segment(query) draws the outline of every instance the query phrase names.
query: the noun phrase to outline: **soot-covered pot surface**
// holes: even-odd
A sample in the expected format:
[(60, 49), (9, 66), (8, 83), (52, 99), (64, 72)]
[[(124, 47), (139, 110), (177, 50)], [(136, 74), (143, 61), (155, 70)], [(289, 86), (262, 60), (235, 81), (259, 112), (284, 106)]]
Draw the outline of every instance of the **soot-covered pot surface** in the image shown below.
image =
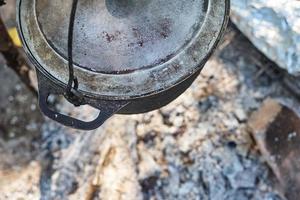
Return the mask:
[(73, 0), (47, 0), (18, 0), (18, 20), (19, 32), (26, 52), (37, 70), (39, 86), (39, 99), (41, 109), (45, 115), (67, 126), (87, 130), (99, 127), (104, 121), (115, 113), (129, 114), (147, 112), (161, 107), (172, 101), (187, 89), (198, 75), (224, 33), (229, 17), (229, 0), (79, 0), (72, 30), (72, 63), (74, 74), (78, 82), (78, 88), (73, 94), (73, 98), (69, 101), (80, 99), (79, 104), (88, 104), (100, 110), (99, 116), (93, 121), (85, 122), (63, 115), (48, 108), (47, 99), (50, 94), (65, 94), (70, 77), (69, 58), (70, 16), (73, 4)]

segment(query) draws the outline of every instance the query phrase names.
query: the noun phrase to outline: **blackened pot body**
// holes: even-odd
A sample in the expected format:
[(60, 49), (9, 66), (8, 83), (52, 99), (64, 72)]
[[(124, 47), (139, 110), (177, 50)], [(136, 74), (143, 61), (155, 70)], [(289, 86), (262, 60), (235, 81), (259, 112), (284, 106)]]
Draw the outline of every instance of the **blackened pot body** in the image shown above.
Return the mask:
[(158, 109), (164, 106), (165, 106), (174, 100), (181, 95), (184, 91), (190, 87), (190, 86), (198, 76), (200, 72), (200, 70), (194, 74), (190, 77), (181, 83), (169, 89), (155, 95), (150, 96), (134, 100), (133, 100), (126, 106), (119, 111), (118, 114), (136, 114), (143, 113)]

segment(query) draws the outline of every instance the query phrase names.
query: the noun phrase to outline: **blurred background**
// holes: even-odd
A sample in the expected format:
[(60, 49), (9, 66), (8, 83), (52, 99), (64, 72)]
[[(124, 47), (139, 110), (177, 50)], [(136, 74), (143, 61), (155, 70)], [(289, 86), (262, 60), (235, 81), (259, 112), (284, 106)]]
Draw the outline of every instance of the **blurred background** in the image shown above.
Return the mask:
[[(94, 200), (98, 199), (111, 200), (118, 199), (133, 200), (137, 199), (166, 200), (182, 199), (217, 200), (297, 200), (300, 189), (300, 103), (300, 82), (298, 77), (300, 70), (300, 2), (296, 0), (231, 0), (231, 20), (223, 40), (217, 50), (207, 63), (201, 74), (190, 88), (170, 105), (146, 114), (125, 116), (117, 115), (108, 120), (105, 125), (96, 130), (86, 132), (69, 129), (43, 117), (38, 108), (37, 103), (35, 73), (33, 67), (24, 60), (16, 70), (11, 62), (0, 55), (0, 199), (79, 199)], [(23, 53), (15, 26), (15, 0), (9, 0), (6, 5), (0, 8), (0, 14), (13, 41), (22, 57)], [(58, 106), (71, 112), (70, 114), (84, 118), (94, 115), (95, 111), (87, 107), (74, 111), (71, 106), (63, 104)]]

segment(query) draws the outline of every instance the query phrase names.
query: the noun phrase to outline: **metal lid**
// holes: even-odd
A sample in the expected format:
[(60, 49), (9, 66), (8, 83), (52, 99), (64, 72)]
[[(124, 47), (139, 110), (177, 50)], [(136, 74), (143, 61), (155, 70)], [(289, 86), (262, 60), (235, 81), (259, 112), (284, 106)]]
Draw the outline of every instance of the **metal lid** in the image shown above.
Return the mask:
[[(112, 0), (95, 0), (91, 1), (80, 1), (76, 15), (74, 31), (74, 43), (73, 54), (75, 74), (78, 78), (80, 89), (84, 93), (108, 99), (128, 99), (153, 94), (171, 87), (187, 78), (201, 67), (220, 38), (226, 24), (228, 17), (229, 2), (224, 0)], [(19, 28), (26, 50), (39, 69), (50, 78), (66, 85), (68, 79), (67, 54), (67, 40), (71, 0), (65, 0), (62, 4), (60, 0), (19, 0)]]

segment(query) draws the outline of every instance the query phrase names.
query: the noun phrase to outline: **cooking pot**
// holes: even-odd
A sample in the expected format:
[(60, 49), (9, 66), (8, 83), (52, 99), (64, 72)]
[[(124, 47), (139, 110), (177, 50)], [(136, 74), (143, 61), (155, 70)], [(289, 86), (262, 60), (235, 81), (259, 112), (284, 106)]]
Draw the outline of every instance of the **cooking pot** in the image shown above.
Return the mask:
[[(39, 86), (39, 104), (43, 113), (50, 118), (67, 126), (79, 129), (90, 130), (98, 127), (114, 114), (133, 114), (147, 112), (164, 106), (176, 98), (188, 88), (199, 74), (205, 63), (219, 42), (225, 30), (229, 17), (229, 0), (79, 0), (75, 12), (73, 0), (40, 0), (17, 0), (17, 17), (19, 33), (26, 53), (36, 68)], [(62, 114), (49, 108), (47, 101), (49, 94), (64, 95), (69, 101), (77, 106), (87, 104), (100, 110), (97, 118), (89, 123)], [(67, 95), (66, 91), (70, 85), (71, 75), (75, 81), (71, 91), (72, 97)], [(70, 27), (72, 23), (72, 40), (70, 45)], [(75, 17), (70, 19), (72, 11)], [(72, 43), (71, 54), (69, 48)]]

